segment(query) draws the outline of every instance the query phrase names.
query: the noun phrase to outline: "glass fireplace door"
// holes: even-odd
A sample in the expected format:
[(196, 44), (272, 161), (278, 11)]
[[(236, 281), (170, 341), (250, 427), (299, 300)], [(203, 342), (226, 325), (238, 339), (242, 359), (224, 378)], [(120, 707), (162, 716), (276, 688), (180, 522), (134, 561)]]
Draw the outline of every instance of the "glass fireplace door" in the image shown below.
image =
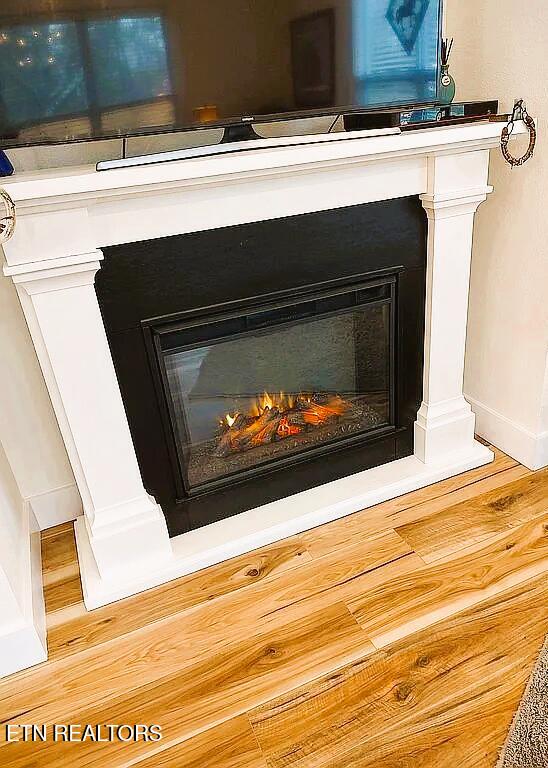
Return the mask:
[(210, 317), (163, 330), (158, 348), (169, 415), (185, 492), (190, 495), (250, 474), (267, 471), (273, 466), (304, 459), (308, 455), (333, 449), (337, 443), (357, 440), (392, 424), (393, 281), (381, 284), (359, 285), (266, 307), (255, 310)]

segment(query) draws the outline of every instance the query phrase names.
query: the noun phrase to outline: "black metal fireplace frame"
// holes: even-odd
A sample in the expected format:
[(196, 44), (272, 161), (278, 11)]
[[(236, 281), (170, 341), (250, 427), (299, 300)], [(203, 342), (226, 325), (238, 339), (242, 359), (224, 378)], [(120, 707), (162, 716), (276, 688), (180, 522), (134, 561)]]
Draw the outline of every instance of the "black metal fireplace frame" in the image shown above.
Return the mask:
[[(399, 430), (396, 426), (396, 331), (397, 277), (404, 267), (398, 266), (369, 273), (315, 283), (307, 286), (199, 308), (141, 321), (141, 325), (172, 467), (178, 503), (210, 493), (234, 484), (256, 478), (350, 447), (366, 445), (376, 439), (395, 434)], [(186, 456), (185, 445), (189, 443), (189, 433), (177, 436), (177, 419), (170, 391), (164, 359), (164, 353), (200, 348), (205, 343), (212, 345), (249, 336), (269, 333), (273, 327), (293, 326), (311, 320), (338, 316), (361, 307), (389, 306), (389, 423), (343, 438), (339, 437), (290, 456), (278, 457), (250, 468), (192, 487), (187, 483), (185, 468)], [(196, 338), (196, 330), (210, 328), (214, 335), (207, 334), (205, 339)], [(239, 322), (244, 328), (239, 331), (233, 329)], [(341, 307), (340, 300), (347, 296), (346, 304)], [(297, 316), (290, 311), (301, 308)], [(260, 328), (260, 317), (266, 320)], [(228, 331), (222, 334), (223, 323)]]

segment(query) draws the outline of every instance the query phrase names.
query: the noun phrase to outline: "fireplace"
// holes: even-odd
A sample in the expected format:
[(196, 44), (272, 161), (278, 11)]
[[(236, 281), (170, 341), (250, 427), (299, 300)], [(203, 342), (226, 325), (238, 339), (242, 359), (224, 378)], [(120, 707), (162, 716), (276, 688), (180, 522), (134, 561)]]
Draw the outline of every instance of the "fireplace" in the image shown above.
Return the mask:
[[(474, 416), (462, 393), (470, 264), (474, 214), (491, 190), (488, 185), (489, 149), (500, 144), (501, 123), (486, 123), (372, 138), (362, 138), (247, 152), (231, 158), (173, 163), (96, 175), (90, 167), (4, 182), (18, 207), (15, 237), (3, 245), (6, 273), (15, 283), (83, 503), (84, 514), (75, 524), (85, 603), (91, 609), (279, 540), (492, 461), (493, 453), (474, 439)], [(217, 486), (184, 488), (169, 403), (173, 393), (163, 385), (160, 368), (165, 362), (152, 347), (156, 329), (195, 319), (199, 327), (213, 314), (251, 315), (271, 302), (300, 299), (328, 287), (393, 278), (390, 372), (391, 402), (388, 423), (357, 433), (355, 442), (338, 438), (268, 463), (253, 462), (255, 473), (223, 474)], [(300, 397), (342, 397), (355, 391), (346, 384), (309, 381), (293, 386)], [(261, 381), (253, 386), (259, 395), (280, 396)], [(220, 415), (234, 417), (238, 407), (248, 420), (254, 415), (241, 405)]]
[(179, 497), (195, 495), (336, 450), (394, 428), (394, 297), (396, 281), (395, 275), (371, 280), (363, 276), (265, 297), (260, 303), (251, 300), (229, 308), (217, 307), (146, 324), (152, 367), (156, 374), (157, 390), (173, 451), (172, 456)]
[(418, 198), (406, 198), (119, 246), (105, 249), (105, 265), (97, 275), (96, 288), (145, 487), (162, 505), (172, 536), (413, 453), (413, 427), (422, 393), (426, 228), (425, 213)]

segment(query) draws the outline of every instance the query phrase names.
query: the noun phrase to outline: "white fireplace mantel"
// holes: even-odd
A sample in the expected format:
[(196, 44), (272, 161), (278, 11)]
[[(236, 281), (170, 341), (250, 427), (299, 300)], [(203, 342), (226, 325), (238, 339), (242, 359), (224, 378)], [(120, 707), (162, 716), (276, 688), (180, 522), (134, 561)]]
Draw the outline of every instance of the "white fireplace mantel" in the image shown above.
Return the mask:
[[(86, 606), (90, 609), (491, 461), (492, 453), (474, 439), (474, 416), (462, 392), (474, 213), (488, 193), (489, 150), (499, 144), (502, 123), (488, 122), (364, 138), (361, 134), (346, 134), (344, 138), (262, 149), (259, 141), (243, 153), (101, 172), (84, 167), (19, 174), (2, 182), (17, 207), (17, 223), (13, 237), (3, 245), (6, 273), (15, 283), (83, 501), (84, 516), (75, 524)], [(420, 195), (429, 220), (428, 246), (424, 392), (415, 427), (415, 455), (255, 509), (170, 540), (161, 509), (143, 486), (94, 288), (94, 279), (102, 259), (101, 247), (406, 196)]]

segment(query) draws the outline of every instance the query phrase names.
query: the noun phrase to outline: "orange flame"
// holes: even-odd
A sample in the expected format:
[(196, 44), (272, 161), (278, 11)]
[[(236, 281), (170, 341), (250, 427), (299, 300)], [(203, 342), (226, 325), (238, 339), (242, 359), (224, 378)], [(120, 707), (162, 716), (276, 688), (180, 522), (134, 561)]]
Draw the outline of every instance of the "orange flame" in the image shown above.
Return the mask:
[[(248, 415), (255, 418), (259, 417), (268, 409), (277, 408), (281, 411), (289, 410), (294, 407), (296, 395), (286, 393), (282, 391), (278, 394), (274, 395), (266, 391), (261, 395), (257, 396), (248, 411)], [(228, 413), (220, 420), (221, 426), (225, 426), (232, 427), (236, 419), (239, 414), (236, 412), (232, 414)]]
[(282, 391), (278, 394), (274, 395), (265, 391), (264, 393), (256, 398), (249, 411), (249, 415), (256, 417), (260, 416), (268, 409), (277, 408), (281, 411), (287, 410), (293, 407), (295, 400), (295, 395), (287, 394)]

